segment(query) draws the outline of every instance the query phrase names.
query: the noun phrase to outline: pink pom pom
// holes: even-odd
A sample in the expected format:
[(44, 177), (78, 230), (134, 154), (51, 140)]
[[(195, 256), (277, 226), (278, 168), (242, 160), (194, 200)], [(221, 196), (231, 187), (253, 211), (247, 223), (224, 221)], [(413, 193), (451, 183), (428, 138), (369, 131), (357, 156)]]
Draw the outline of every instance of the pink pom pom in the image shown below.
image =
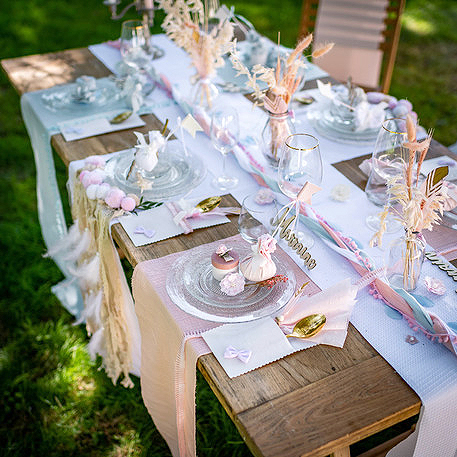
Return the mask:
[(121, 208), (125, 211), (133, 211), (135, 208), (136, 204), (134, 199), (130, 197), (124, 197), (121, 201)]
[(135, 200), (135, 206), (138, 206), (140, 203), (140, 199), (136, 194), (130, 193), (126, 195), (128, 196), (126, 197), (130, 197)]
[(86, 175), (90, 172), (87, 170), (82, 170), (80, 174), (79, 175), (79, 180), (82, 182), (83, 179), (85, 175)]
[(100, 156), (92, 156), (85, 159), (85, 165), (90, 165), (94, 167), (103, 168), (105, 165), (105, 158), (104, 158)]
[(381, 102), (386, 100), (387, 97), (386, 94), (379, 92), (367, 92), (366, 94), (368, 103), (377, 104)]
[(117, 188), (112, 188), (108, 193), (105, 199), (105, 203), (112, 208), (118, 208), (121, 206), (121, 202), (124, 197), (125, 197), (125, 194), (121, 189)]
[(402, 99), (398, 101), (398, 105), (401, 105), (406, 107), (409, 113), (410, 112), (411, 112), (413, 108), (412, 104), (409, 100), (403, 99)]
[(91, 183), (89, 184), (101, 184), (105, 178), (106, 175), (104, 171), (99, 169), (96, 169), (92, 171), (91, 170), (90, 175)]
[(88, 172), (84, 174), (85, 175), (81, 178), (81, 182), (86, 189), (91, 183), (92, 185), (91, 178), (91, 173), (89, 170)]

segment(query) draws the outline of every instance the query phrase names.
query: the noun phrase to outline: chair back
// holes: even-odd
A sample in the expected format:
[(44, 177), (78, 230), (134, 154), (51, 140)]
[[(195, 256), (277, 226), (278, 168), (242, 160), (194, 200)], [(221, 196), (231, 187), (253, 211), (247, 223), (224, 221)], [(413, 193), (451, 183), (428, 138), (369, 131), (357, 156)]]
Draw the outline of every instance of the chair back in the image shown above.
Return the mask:
[(304, 0), (300, 30), (300, 37), (314, 30), (314, 43), (334, 42), (335, 46), (331, 52), (319, 59), (318, 65), (338, 80), (346, 81), (350, 75), (354, 83), (363, 87), (387, 92), (389, 90), (398, 44), (400, 32), (400, 18), (404, 8), (405, 0)]

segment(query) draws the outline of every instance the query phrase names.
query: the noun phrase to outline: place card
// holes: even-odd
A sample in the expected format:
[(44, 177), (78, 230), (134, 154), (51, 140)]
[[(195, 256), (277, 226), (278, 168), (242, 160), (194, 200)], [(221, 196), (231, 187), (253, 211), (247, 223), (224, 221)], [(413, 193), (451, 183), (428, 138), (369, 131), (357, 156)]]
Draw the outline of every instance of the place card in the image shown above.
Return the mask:
[[(183, 234), (184, 230), (173, 221), (173, 217), (169, 209), (164, 204), (157, 207), (119, 218), (119, 221), (136, 247), (142, 246)], [(204, 218), (187, 219), (193, 230), (197, 229), (226, 223), (231, 221), (226, 216), (212, 215), (206, 214)], [(200, 200), (195, 200), (196, 205)]]
[[(219, 362), (230, 378), (238, 376), (277, 360), (295, 351), (279, 327), (271, 317), (267, 317), (262, 319), (244, 323), (228, 324), (212, 329), (202, 334), (203, 338), (208, 345)], [(225, 357), (228, 347), (242, 354), (247, 352), (251, 354), (247, 362), (239, 357)]]
[(116, 131), (144, 126), (145, 122), (140, 117), (140, 116), (134, 113), (126, 120), (119, 124), (111, 124), (109, 120), (113, 118), (121, 112), (120, 110), (105, 113), (102, 117), (95, 118), (92, 116), (64, 122), (58, 123), (58, 126), (64, 138), (67, 142), (102, 134)]

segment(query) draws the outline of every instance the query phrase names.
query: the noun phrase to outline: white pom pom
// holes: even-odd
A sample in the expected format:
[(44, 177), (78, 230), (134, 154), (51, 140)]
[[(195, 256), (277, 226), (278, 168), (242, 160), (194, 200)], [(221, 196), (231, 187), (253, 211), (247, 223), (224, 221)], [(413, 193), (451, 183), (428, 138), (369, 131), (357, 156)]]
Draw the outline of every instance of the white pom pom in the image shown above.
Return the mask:
[(97, 184), (90, 184), (86, 189), (86, 194), (89, 199), (93, 200), (97, 199), (97, 195), (98, 189), (100, 186)]
[(111, 188), (111, 186), (107, 183), (103, 183), (99, 185), (97, 191), (97, 198), (100, 199), (104, 200), (106, 197)]

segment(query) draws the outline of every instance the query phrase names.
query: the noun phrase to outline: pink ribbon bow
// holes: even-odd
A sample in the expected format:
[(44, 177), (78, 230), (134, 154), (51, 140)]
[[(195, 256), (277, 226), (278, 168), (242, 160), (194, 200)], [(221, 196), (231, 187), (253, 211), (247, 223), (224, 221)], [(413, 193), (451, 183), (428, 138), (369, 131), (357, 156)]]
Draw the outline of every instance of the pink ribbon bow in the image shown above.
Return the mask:
[(228, 346), (225, 351), (224, 354), (224, 358), (230, 359), (237, 358), (242, 362), (246, 364), (248, 363), (252, 355), (252, 351), (244, 349), (238, 350), (232, 346)]
[(165, 204), (172, 214), (175, 224), (181, 226), (185, 234), (191, 233), (193, 229), (188, 220), (195, 218), (204, 219), (216, 215), (221, 216), (225, 216), (228, 214), (239, 214), (239, 208), (230, 207), (222, 208), (216, 208), (211, 211), (203, 213), (199, 210), (195, 208), (188, 210), (183, 210), (179, 204), (175, 202), (166, 202)]

